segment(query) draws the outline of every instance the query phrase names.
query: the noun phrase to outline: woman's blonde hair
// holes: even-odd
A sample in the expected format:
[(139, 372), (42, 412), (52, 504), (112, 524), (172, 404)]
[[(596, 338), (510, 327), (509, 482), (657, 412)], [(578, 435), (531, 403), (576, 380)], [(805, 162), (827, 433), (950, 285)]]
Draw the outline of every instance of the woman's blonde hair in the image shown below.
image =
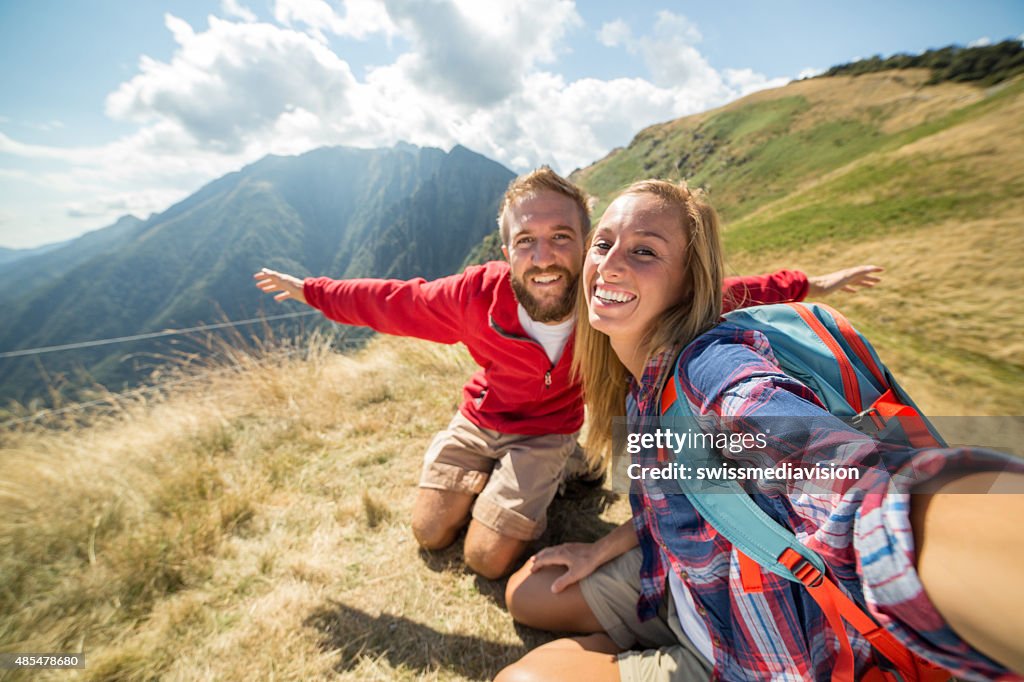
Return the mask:
[[(644, 180), (631, 184), (621, 195), (653, 195), (669, 207), (677, 208), (682, 218), (680, 226), (686, 237), (684, 265), (684, 297), (679, 303), (666, 311), (646, 332), (641, 346), (646, 357), (674, 348), (680, 348), (717, 324), (722, 312), (723, 254), (718, 217), (701, 190), (689, 190), (684, 182), (677, 184), (661, 180)], [(582, 382), (589, 423), (586, 452), (592, 462), (608, 462), (612, 448), (612, 419), (624, 415), (627, 390), (627, 371), (612, 349), (608, 336), (590, 327), (587, 303), (589, 283), (581, 281), (577, 301), (577, 329), (572, 371)], [(592, 230), (585, 243), (588, 253), (595, 234)]]

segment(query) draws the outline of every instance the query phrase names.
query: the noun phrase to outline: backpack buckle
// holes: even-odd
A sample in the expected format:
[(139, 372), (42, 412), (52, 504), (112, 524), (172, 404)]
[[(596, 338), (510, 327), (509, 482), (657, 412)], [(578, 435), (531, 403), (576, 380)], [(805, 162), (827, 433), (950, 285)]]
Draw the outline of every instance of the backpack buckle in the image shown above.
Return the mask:
[(847, 422), (854, 428), (869, 436), (877, 436), (885, 431), (888, 423), (884, 416), (873, 406), (859, 413)]
[(787, 548), (779, 558), (779, 561), (791, 571), (798, 580), (808, 588), (814, 588), (820, 586), (823, 582), (825, 577), (823, 572), (818, 569), (808, 560), (790, 548)]

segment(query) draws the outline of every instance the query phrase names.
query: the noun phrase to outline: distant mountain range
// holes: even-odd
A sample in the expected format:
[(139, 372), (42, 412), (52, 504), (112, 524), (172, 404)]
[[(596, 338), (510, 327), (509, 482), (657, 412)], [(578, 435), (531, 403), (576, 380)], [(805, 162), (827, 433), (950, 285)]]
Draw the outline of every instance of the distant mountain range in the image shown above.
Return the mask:
[(64, 246), (67, 242), (60, 242), (43, 245), (39, 247), (23, 249), (15, 249), (0, 247), (0, 266), (9, 264), (47, 252)]
[(144, 221), (127, 214), (110, 226), (92, 231), (75, 239), (31, 249), (9, 251), (5, 258), (0, 258), (0, 272), (8, 281), (17, 282), (19, 286), (0, 289), (0, 305), (10, 305), (24, 300), (26, 295), (45, 284), (56, 281), (78, 266), (94, 258), (117, 250), (131, 239), (131, 233)]
[[(322, 148), (296, 157), (271, 156), (208, 184), (190, 197), (144, 222), (127, 215), (112, 226), (0, 266), (5, 281), (19, 281), (19, 287), (2, 292), (6, 320), (0, 333), (0, 351), (40, 347), (250, 317), (265, 309), (271, 314), (298, 310), (295, 306), (279, 307), (255, 288), (250, 275), (263, 265), (302, 276), (323, 274), (339, 277), (437, 277), (458, 271), (470, 250), (494, 227), (498, 201), (514, 174), (499, 164), (457, 145), (450, 152), (401, 144), (391, 149)], [(135, 343), (0, 361), (0, 399), (24, 400), (40, 394), (46, 382), (51, 388), (100, 382), (115, 390), (138, 379), (150, 355), (169, 352), (169, 344)]]

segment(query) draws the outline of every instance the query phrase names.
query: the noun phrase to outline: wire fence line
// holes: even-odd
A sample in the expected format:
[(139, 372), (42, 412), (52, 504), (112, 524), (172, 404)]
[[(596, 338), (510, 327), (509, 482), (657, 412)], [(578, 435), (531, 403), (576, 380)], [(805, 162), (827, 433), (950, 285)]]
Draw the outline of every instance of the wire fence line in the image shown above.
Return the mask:
[[(0, 352), (0, 359), (38, 355), (47, 353), (186, 334), (248, 325), (320, 314), (319, 310), (311, 310), (232, 321), (118, 337), (11, 351)], [(10, 419), (0, 423), (1, 429), (71, 412), (75, 412), (102, 405), (114, 406), (119, 401), (137, 396), (156, 393), (169, 387), (201, 381), (213, 375), (234, 371), (236, 367), (228, 367), (199, 375), (170, 380), (117, 393), (111, 393), (101, 398), (72, 404), (59, 408), (45, 409), (27, 416)], [(365, 338), (348, 339), (343, 337), (332, 341), (332, 345), (348, 347), (365, 343)], [(306, 348), (296, 348), (276, 356), (286, 358), (306, 350)]]
[(210, 330), (242, 326), (283, 319), (321, 314), (319, 310), (312, 310), (268, 316), (183, 328), (104, 339), (41, 347), (0, 352), (0, 359), (33, 355), (106, 345), (192, 333)]
[[(179, 386), (206, 380), (212, 376), (216, 376), (236, 371), (237, 366), (233, 366), (205, 372), (198, 375), (169, 380), (156, 384), (137, 388), (117, 393), (111, 393), (103, 397), (88, 401), (68, 405), (60, 408), (46, 409), (24, 417), (14, 418), (0, 423), (0, 429), (4, 429), (44, 418), (82, 410), (102, 405), (108, 405), (113, 407), (120, 401), (130, 398), (158, 392), (169, 387)], [(363, 343), (369, 339), (364, 338), (356, 339), (347, 339), (343, 338), (331, 342), (335, 346), (355, 346)], [(274, 358), (287, 358), (307, 350), (301, 346), (279, 354), (275, 354)]]

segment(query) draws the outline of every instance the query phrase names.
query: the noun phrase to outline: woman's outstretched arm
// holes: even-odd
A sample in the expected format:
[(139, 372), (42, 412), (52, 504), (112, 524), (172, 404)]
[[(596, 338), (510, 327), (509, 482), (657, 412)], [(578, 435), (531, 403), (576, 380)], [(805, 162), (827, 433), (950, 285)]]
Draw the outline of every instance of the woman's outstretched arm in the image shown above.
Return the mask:
[[(693, 413), (724, 417), (722, 427), (731, 431), (772, 435), (760, 458), (769, 465), (784, 462), (833, 465), (859, 470), (856, 480), (787, 481), (786, 500), (793, 527), (806, 545), (824, 557), (838, 582), (857, 581), (870, 612), (906, 646), (961, 677), (996, 679), (1010, 669), (1021, 670), (1024, 633), (1024, 590), (1019, 585), (1024, 569), (1024, 501), (1010, 494), (977, 495), (969, 504), (960, 487), (970, 482), (965, 473), (981, 477), (1013, 472), (1016, 485), (1022, 485), (1024, 462), (1004, 453), (971, 448), (911, 449), (878, 443), (853, 430), (821, 408), (807, 387), (781, 372), (767, 341), (759, 334), (724, 325), (703, 336), (680, 357), (684, 397)], [(981, 583), (988, 595), (978, 595)], [(917, 524), (909, 517), (913, 506)]]
[(980, 472), (950, 477), (936, 486), (934, 494), (912, 494), (910, 517), (916, 549), (916, 568), (926, 592), (940, 614), (963, 639), (980, 651), (1018, 672), (1024, 672), (1024, 494), (1014, 494), (1000, 490), (1024, 491), (1024, 475), (1015, 473)]

